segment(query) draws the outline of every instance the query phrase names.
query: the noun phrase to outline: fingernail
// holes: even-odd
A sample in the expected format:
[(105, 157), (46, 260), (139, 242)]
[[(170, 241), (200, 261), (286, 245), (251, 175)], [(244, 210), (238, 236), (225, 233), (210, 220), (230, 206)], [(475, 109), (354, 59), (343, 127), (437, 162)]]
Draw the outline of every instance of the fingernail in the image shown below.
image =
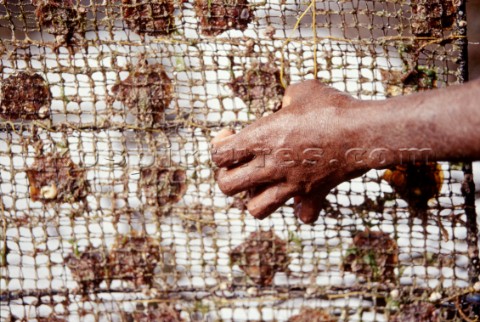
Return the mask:
[(254, 217), (258, 220), (263, 220), (268, 217), (268, 215), (262, 214), (260, 215), (255, 215)]
[(213, 144), (214, 144), (220, 141), (225, 138), (234, 134), (236, 133), (232, 130), (228, 129), (221, 129), (213, 139), (211, 139), (210, 143)]
[(295, 206), (294, 211), (294, 215), (298, 218), (300, 218), (301, 213), (302, 209), (302, 203), (300, 202)]
[(313, 225), (313, 223), (317, 220), (313, 220), (313, 219), (309, 217), (307, 218), (300, 218), (300, 219), (304, 224), (309, 225)]

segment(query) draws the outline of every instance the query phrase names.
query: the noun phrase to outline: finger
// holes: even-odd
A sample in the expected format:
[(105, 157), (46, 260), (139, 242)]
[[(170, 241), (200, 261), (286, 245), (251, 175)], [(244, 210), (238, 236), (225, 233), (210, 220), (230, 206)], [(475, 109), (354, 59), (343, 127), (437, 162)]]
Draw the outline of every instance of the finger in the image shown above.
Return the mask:
[(243, 131), (238, 134), (234, 134), (233, 132), (221, 131), (220, 133), (220, 138), (217, 139), (218, 135), (211, 141), (212, 147), (212, 161), (219, 167), (230, 167), (236, 165), (242, 164), (249, 161), (254, 158), (254, 153), (253, 149), (248, 149), (249, 145), (249, 141), (244, 139)]
[(218, 132), (217, 135), (211, 140), (211, 144), (213, 145), (219, 143), (217, 142), (221, 142), (221, 140), (227, 137), (235, 134), (235, 131), (227, 128), (225, 128)]
[(228, 195), (233, 195), (242, 191), (251, 189), (260, 186), (268, 186), (280, 180), (283, 173), (277, 169), (273, 169), (266, 167), (263, 158), (258, 157), (244, 165), (232, 169), (222, 168), (218, 171), (216, 180), (222, 192)]
[(294, 186), (284, 183), (280, 183), (273, 186), (268, 187), (263, 190), (252, 197), (248, 203), (247, 208), (251, 215), (258, 219), (263, 219), (275, 211), (297, 192), (297, 190)]
[(321, 211), (323, 207), (324, 201), (328, 192), (324, 192), (316, 190), (302, 196), (295, 197), (295, 216), (300, 219), (303, 223), (308, 224), (313, 224), (318, 218)]
[(212, 160), (219, 167), (228, 167), (237, 166), (249, 161), (257, 154), (267, 154), (271, 151), (265, 148), (272, 139), (272, 128), (274, 128), (276, 123), (276, 118), (280, 117), (278, 112), (270, 115), (263, 117), (252, 124), (246, 127), (238, 133), (233, 135), (225, 136), (218, 140), (214, 140), (212, 144)]
[(210, 141), (212, 148), (212, 153), (211, 151), (213, 161), (215, 162), (218, 157), (218, 152), (215, 146), (221, 144), (222, 140), (226, 138), (235, 134), (235, 131), (227, 128), (225, 128), (218, 132), (217, 135)]

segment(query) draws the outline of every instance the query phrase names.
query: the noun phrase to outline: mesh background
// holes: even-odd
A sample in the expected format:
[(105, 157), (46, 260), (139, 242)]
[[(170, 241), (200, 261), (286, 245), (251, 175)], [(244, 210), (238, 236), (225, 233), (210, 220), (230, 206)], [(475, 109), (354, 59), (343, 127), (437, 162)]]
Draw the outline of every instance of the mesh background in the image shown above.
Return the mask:
[[(464, 82), (466, 73), (465, 48), (465, 13), (459, 1), (453, 25), (434, 37), (417, 37), (411, 33), (415, 1), (392, 0), (386, 1), (249, 1), (255, 17), (245, 31), (231, 29), (215, 37), (201, 36), (193, 1), (175, 2), (174, 18), (177, 31), (167, 36), (142, 36), (129, 29), (122, 16), (121, 1), (76, 1), (75, 5), (85, 11), (85, 34), (69, 49), (40, 25), (35, 16), (35, 7), (28, 1), (0, 1), (1, 72), (3, 80), (22, 71), (36, 72), (48, 82), (53, 97), (48, 120), (0, 122), (0, 208), (2, 229), (0, 243), (0, 316), (2, 321), (33, 320), (56, 317), (70, 321), (128, 321), (127, 314), (151, 303), (172, 303), (186, 321), (286, 321), (303, 307), (323, 308), (340, 321), (387, 321), (400, 305), (419, 300), (428, 302), (433, 291), (441, 294), (441, 299), (433, 302), (450, 320), (462, 320), (454, 305), (476, 280), (477, 259), (475, 214), (465, 210), (465, 200), (461, 190), (465, 177), (460, 164), (441, 163), (444, 179), (440, 195), (430, 202), (428, 225), (410, 215), (406, 201), (391, 197), (393, 190), (382, 178), (382, 171), (374, 171), (335, 188), (328, 197), (329, 205), (314, 225), (303, 225), (295, 219), (291, 202), (263, 221), (257, 221), (236, 206), (238, 199), (224, 196), (215, 184), (208, 142), (224, 125), (240, 129), (257, 118), (243, 101), (235, 96), (227, 85), (257, 62), (274, 64), (290, 83), (318, 77), (338, 89), (364, 99), (384, 99), (388, 89), (380, 70), (405, 72), (416, 65), (435, 71), (438, 87)], [(160, 243), (164, 262), (155, 272), (153, 287), (139, 286), (112, 276), (111, 283), (105, 283), (83, 295), (64, 259), (92, 248), (111, 252), (118, 236), (129, 236), (133, 232), (149, 236)], [(114, 97), (111, 86), (124, 79), (143, 61), (163, 66), (174, 87), (173, 98), (160, 125), (146, 124)], [(78, 167), (85, 170), (89, 188), (85, 201), (66, 203), (44, 203), (31, 200), (26, 172), (36, 157), (49, 152), (67, 153)], [(388, 233), (398, 243), (399, 259), (393, 283), (365, 282), (353, 273), (340, 269), (355, 232), (368, 228)], [(289, 272), (277, 272), (271, 286), (258, 286), (229, 260), (229, 252), (243, 242), (252, 232), (271, 229), (287, 243), (286, 252), (290, 260)], [(187, 191), (179, 203), (149, 204), (139, 183), (141, 169), (160, 162), (166, 167), (186, 169)], [(365, 206), (366, 199), (386, 199), (383, 211)], [(399, 290), (400, 298), (392, 299), (391, 290)]]

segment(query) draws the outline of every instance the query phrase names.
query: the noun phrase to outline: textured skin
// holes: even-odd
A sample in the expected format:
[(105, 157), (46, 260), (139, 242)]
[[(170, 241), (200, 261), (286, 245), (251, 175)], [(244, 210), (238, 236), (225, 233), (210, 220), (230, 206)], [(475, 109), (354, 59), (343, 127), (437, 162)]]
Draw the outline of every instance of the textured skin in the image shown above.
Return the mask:
[[(242, 191), (253, 189), (247, 208), (251, 214), (260, 219), (271, 213), (292, 196), (309, 194), (316, 195), (311, 204), (303, 203), (302, 209), (296, 212), (303, 222), (314, 222), (318, 216), (320, 204), (332, 186), (363, 173), (363, 169), (339, 167), (339, 163), (344, 162), (345, 158), (336, 149), (326, 150), (325, 146), (338, 145), (337, 135), (341, 137), (354, 136), (345, 129), (340, 134), (332, 131), (341, 118), (347, 120), (346, 125), (353, 122), (347, 114), (351, 110), (344, 107), (358, 101), (347, 95), (314, 80), (287, 88), (280, 111), (262, 118), (238, 134), (228, 136), (212, 142), (213, 148), (212, 159), (220, 167), (217, 178), (220, 189), (230, 196)], [(321, 149), (329, 153), (318, 156), (310, 148)], [(292, 155), (284, 155), (282, 149), (292, 150)], [(321, 106), (315, 106), (312, 102), (319, 102)], [(254, 154), (260, 154), (261, 157), (253, 158)], [(312, 159), (318, 159), (318, 162), (308, 162)], [(231, 154), (234, 150), (243, 152)], [(333, 158), (339, 162), (330, 163)], [(304, 156), (307, 162), (299, 159)], [(320, 187), (319, 182), (325, 182)], [(246, 166), (237, 167), (241, 164)]]

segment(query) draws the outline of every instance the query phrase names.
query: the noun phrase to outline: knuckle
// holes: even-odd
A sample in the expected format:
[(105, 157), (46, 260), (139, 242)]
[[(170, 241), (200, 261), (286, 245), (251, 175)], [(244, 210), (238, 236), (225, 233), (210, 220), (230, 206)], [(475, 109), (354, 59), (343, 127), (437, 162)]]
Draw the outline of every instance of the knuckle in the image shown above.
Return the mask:
[(307, 80), (299, 83), (293, 84), (287, 87), (284, 94), (283, 103), (284, 105), (288, 105), (292, 103), (297, 97), (301, 98), (305, 94), (311, 94), (312, 89), (318, 89), (319, 86), (326, 87), (320, 80), (314, 79), (312, 80)]
[(316, 86), (323, 85), (323, 84), (320, 80), (316, 79), (309, 79), (311, 80), (307, 80), (303, 83), (309, 86)]
[(211, 151), (210, 156), (211, 154), (211, 158), (214, 163), (218, 163), (216, 162), (219, 161), (219, 157), (218, 150), (216, 148), (212, 148)]
[(288, 86), (285, 90), (284, 96), (286, 96), (290, 97), (295, 95), (295, 93), (300, 86), (301, 88), (301, 84), (303, 83), (295, 83), (297, 84), (292, 84)]
[(220, 154), (216, 153), (212, 153), (211, 158), (212, 156), (212, 162), (218, 166), (219, 166), (219, 167), (223, 165), (223, 158)]
[(344, 108), (351, 107), (352, 102), (355, 100), (352, 96), (348, 95), (349, 94), (339, 92), (337, 95), (336, 99), (339, 107)]
[(301, 82), (304, 91), (308, 93), (312, 90), (314, 89), (317, 90), (327, 86), (317, 79), (310, 79), (312, 80), (307, 80), (302, 83)]
[(233, 154), (233, 150), (225, 146), (223, 147), (215, 147), (211, 150), (211, 154), (212, 160), (217, 166), (221, 167), (225, 165), (232, 158)]

